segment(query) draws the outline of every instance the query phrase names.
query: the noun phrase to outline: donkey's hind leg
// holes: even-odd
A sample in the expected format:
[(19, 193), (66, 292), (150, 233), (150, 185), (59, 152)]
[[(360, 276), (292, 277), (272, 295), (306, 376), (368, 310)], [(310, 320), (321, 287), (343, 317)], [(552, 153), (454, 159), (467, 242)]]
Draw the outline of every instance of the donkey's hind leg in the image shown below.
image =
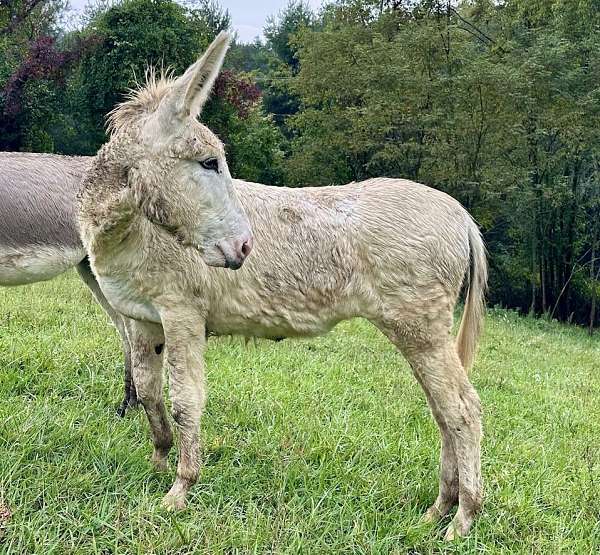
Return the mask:
[(432, 398), (425, 387), (421, 384), (425, 392), (429, 405), (440, 430), (441, 440), (440, 463), (440, 482), (438, 495), (434, 503), (426, 512), (423, 517), (423, 521), (429, 523), (435, 522), (447, 515), (450, 511), (459, 501), (459, 476), (457, 459), (451, 435), (444, 419), (437, 408)]
[(480, 464), (481, 417), (480, 401), (458, 357), (453, 340), (448, 329), (433, 335), (424, 323), (398, 324), (379, 326), (401, 351), (408, 361), (417, 380), (424, 390), (433, 415), (439, 427), (442, 439), (439, 495), (423, 518), (431, 521), (445, 516), (458, 501), (458, 510), (446, 533), (447, 540), (466, 534), (482, 504), (483, 495)]

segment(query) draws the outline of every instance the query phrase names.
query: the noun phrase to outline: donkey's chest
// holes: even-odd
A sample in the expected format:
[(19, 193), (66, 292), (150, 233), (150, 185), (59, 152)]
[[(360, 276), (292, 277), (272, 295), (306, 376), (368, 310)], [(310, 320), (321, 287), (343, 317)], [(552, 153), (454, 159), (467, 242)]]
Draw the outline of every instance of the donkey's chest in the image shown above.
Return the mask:
[(101, 288), (105, 296), (115, 310), (128, 317), (137, 320), (160, 323), (160, 315), (146, 294), (139, 288), (135, 286), (125, 279), (114, 277), (108, 277), (98, 276), (98, 280)]

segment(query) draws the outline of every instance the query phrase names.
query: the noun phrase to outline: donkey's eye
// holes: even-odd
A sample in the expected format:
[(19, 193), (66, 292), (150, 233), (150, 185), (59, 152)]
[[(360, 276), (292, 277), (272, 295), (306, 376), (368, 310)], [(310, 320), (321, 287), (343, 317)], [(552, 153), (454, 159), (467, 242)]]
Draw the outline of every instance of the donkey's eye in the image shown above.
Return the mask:
[(216, 158), (209, 158), (199, 162), (202, 167), (208, 170), (218, 172), (219, 170), (219, 166), (218, 159)]

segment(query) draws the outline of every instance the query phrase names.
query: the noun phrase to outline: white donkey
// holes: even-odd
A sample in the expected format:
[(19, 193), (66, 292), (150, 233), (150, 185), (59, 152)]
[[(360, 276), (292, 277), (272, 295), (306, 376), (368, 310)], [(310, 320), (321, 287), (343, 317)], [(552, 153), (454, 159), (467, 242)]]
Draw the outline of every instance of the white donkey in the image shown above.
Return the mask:
[[(220, 68), (228, 43), (228, 36), (221, 33), (198, 62), (176, 80), (153, 78), (110, 114), (111, 140), (100, 150), (81, 186), (79, 212), (82, 237), (102, 290), (115, 309), (138, 322), (131, 331), (134, 381), (152, 429), (155, 465), (164, 468), (173, 440), (162, 395), (162, 346), (165, 342), (173, 416), (181, 435), (176, 481), (164, 499), (167, 507), (180, 509), (199, 472), (198, 438), (200, 420), (206, 397), (203, 358), (205, 332), (274, 338), (323, 334), (341, 320), (361, 316), (373, 322), (404, 354), (423, 389), (442, 435), (440, 490), (437, 499), (425, 515), (429, 521), (442, 517), (458, 502), (458, 510), (445, 536), (449, 539), (467, 533), (482, 502), (480, 462), (481, 415), (479, 398), (467, 377), (482, 325), (487, 272), (484, 248), (479, 231), (467, 212), (448, 195), (408, 180), (378, 179), (336, 187), (289, 189), (231, 180), (220, 140), (196, 120)], [(462, 284), (469, 282), (464, 314), (457, 341), (451, 336), (454, 309)], [(251, 228), (256, 247), (237, 273), (221, 267), (239, 268), (252, 247)]]

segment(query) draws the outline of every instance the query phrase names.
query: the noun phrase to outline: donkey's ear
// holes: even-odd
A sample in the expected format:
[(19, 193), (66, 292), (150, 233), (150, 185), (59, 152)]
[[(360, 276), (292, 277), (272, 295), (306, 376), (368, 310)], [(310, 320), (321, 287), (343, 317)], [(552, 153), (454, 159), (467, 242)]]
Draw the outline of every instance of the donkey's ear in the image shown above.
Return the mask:
[(231, 40), (230, 33), (222, 31), (214, 40), (200, 59), (190, 66), (183, 75), (173, 83), (173, 99), (176, 104), (176, 112), (182, 117), (197, 118), (210, 94), (212, 88), (221, 68)]

